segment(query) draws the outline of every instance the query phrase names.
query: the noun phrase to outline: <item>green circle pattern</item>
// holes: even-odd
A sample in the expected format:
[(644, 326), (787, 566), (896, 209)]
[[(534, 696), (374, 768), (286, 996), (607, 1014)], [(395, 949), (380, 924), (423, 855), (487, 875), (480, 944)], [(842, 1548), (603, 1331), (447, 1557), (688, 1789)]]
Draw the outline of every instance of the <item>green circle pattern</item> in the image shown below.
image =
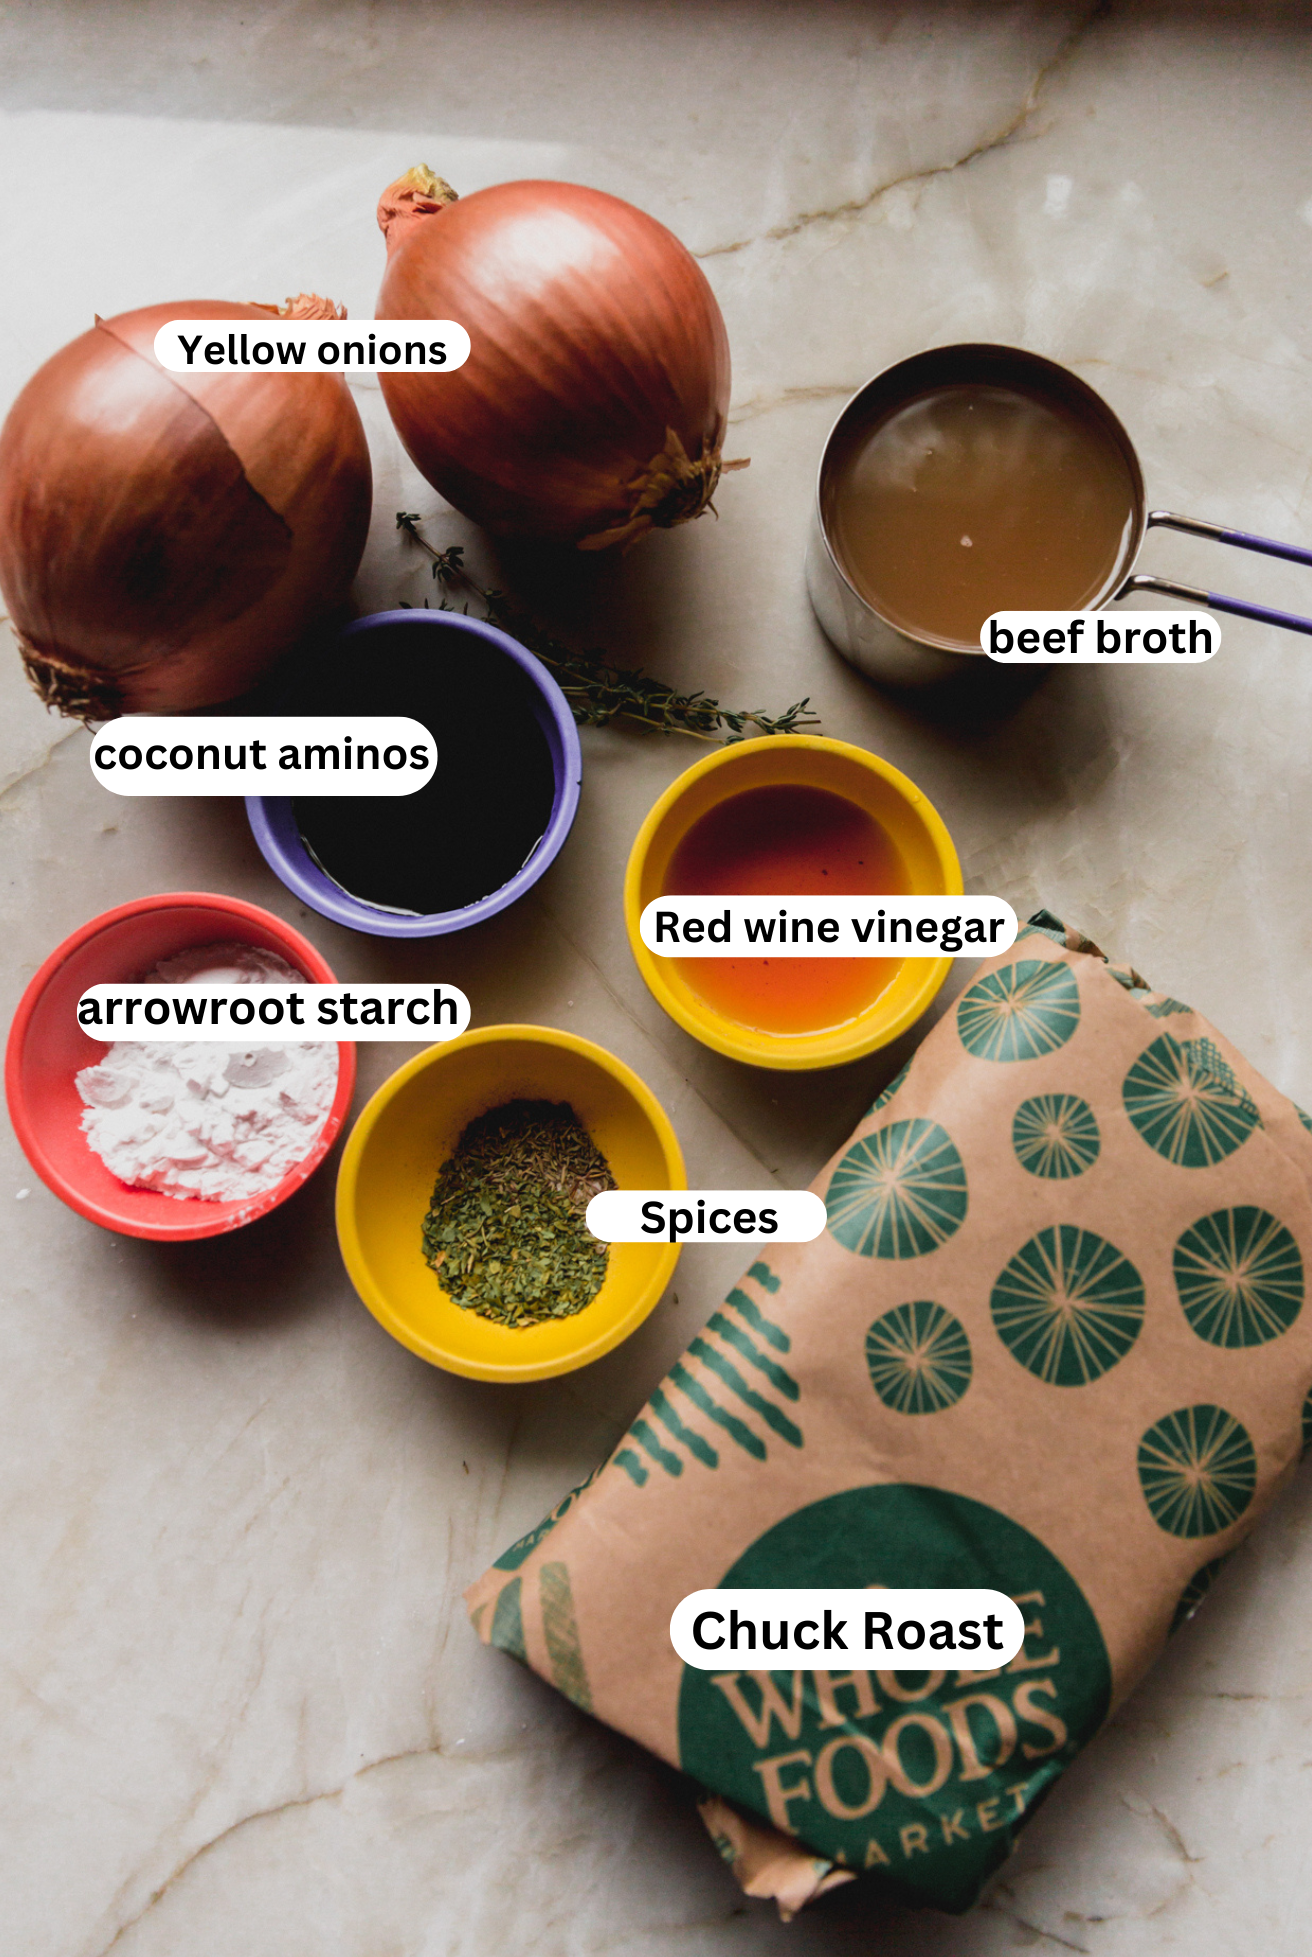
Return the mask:
[(926, 1254), (950, 1238), (966, 1219), (968, 1200), (965, 1166), (946, 1131), (934, 1121), (918, 1118), (891, 1122), (851, 1146), (836, 1167), (825, 1196), (830, 1234), (843, 1246), (861, 1256), (900, 1259)]
[(1216, 1405), (1202, 1404), (1177, 1410), (1146, 1430), (1137, 1448), (1140, 1485), (1153, 1518), (1164, 1531), (1184, 1540), (1214, 1534), (1232, 1525), (1249, 1506), (1256, 1484), (1256, 1455), (1247, 1431), (1235, 1417)]
[(1200, 1567), (1193, 1575), (1184, 1588), (1177, 1603), (1167, 1635), (1172, 1635), (1194, 1614), (1214, 1583), (1221, 1569), (1228, 1559), (1227, 1554), (1214, 1558)]
[(1095, 1116), (1085, 1100), (1072, 1095), (1046, 1095), (1025, 1100), (1017, 1110), (1012, 1127), (1012, 1144), (1021, 1167), (1038, 1178), (1058, 1180), (1073, 1178), (1087, 1171), (1098, 1159), (1101, 1139)]
[(1260, 1123), (1258, 1108), (1212, 1041), (1202, 1038), (1182, 1043), (1166, 1032), (1153, 1041), (1131, 1066), (1123, 1084), (1123, 1100), (1128, 1117), (1144, 1141), (1164, 1159), (1186, 1168), (1212, 1166), (1237, 1150)]
[(1138, 1270), (1114, 1245), (1092, 1232), (1069, 1224), (1042, 1229), (1009, 1261), (990, 1292), (990, 1310), (1000, 1338), (1023, 1367), (1044, 1383), (1064, 1387), (1086, 1385), (1115, 1366), (1133, 1346), (1144, 1322), (1145, 1292)]
[(1076, 977), (1063, 962), (1048, 960), (1021, 960), (977, 980), (963, 995), (957, 1006), (957, 1027), (964, 1048), (977, 1058), (1004, 1063), (1037, 1059), (1055, 1051), (1071, 1039), (1080, 1021), (1080, 999)]
[(1181, 1305), (1192, 1329), (1209, 1344), (1230, 1349), (1262, 1345), (1286, 1332), (1298, 1316), (1304, 1300), (1304, 1265), (1298, 1246), (1290, 1231), (1268, 1212), (1251, 1205), (1206, 1214), (1180, 1236), (1173, 1254), (1173, 1272)]
[[(718, 1581), (721, 1588), (987, 1587), (1044, 1602), (1021, 1607), (1042, 1622), (1042, 1642), (1028, 1640), (1029, 1660), (1060, 1651), (1048, 1673), (1000, 1674), (981, 1689), (1003, 1702), (1016, 1725), (1029, 1716), (1019, 1695), (1040, 1676), (1051, 1682), (1031, 1703), (1051, 1707), (1065, 1734), (1030, 1731), (1012, 1744), (977, 1705), (971, 1717), (983, 1773), (966, 1780), (955, 1770), (921, 1793), (903, 1791), (891, 1774), (874, 1784), (854, 1744), (833, 1761), (833, 1785), (849, 1806), (846, 1816), (821, 1803), (815, 1770), (826, 1747), (863, 1737), (869, 1747), (899, 1754), (911, 1779), (928, 1780), (934, 1763), (926, 1733), (907, 1720), (937, 1720), (946, 1733), (957, 1718), (946, 1707), (963, 1696), (957, 1673), (909, 1669), (924, 1652), (872, 1659), (850, 1651), (844, 1666), (882, 1663), (896, 1669), (897, 1697), (870, 1681), (876, 1704), (864, 1713), (852, 1687), (835, 1684), (841, 1721), (836, 1727), (815, 1673), (765, 1654), (723, 1653), (724, 1674), (682, 1666), (677, 1713), (678, 1763), (684, 1772), (768, 1822), (767, 1778), (759, 1769), (792, 1749), (811, 1755), (810, 1765), (783, 1774), (788, 1785), (806, 1780), (807, 1796), (788, 1803), (798, 1849), (858, 1870), (871, 1865), (870, 1842), (879, 1847), (880, 1874), (901, 1898), (956, 1912), (969, 1908), (990, 1872), (1006, 1859), (1026, 1818), (1107, 1716), (1112, 1668), (1096, 1615), (1071, 1574), (1041, 1541), (997, 1509), (939, 1488), (889, 1483), (855, 1487), (797, 1508), (750, 1544)], [(919, 1849), (907, 1854), (904, 1828), (916, 1827)], [(975, 1826), (980, 1803), (992, 1800), (984, 1815), (998, 1826)]]
[(875, 1391), (884, 1405), (897, 1412), (914, 1415), (941, 1411), (961, 1400), (972, 1378), (972, 1357), (969, 1338), (958, 1320), (942, 1306), (932, 1301), (916, 1301), (899, 1306), (881, 1316), (870, 1326), (865, 1343), (866, 1362)]
[(1312, 1118), (1297, 1104), (1291, 1103), (1301, 1124), (1307, 1132), (1312, 1132)]

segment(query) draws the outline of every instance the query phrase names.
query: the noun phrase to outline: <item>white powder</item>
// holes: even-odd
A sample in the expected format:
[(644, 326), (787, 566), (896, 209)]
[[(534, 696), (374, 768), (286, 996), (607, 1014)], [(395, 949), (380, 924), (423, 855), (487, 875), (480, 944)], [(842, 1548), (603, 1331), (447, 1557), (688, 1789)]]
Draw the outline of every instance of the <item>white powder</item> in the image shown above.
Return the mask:
[[(273, 1187), (308, 1154), (330, 1110), (337, 1084), (338, 1057), (335, 1045), (309, 1042), (239, 1048), (208, 1042), (113, 1043), (101, 1061), (78, 1072), (75, 1083), (86, 1106), (81, 1123), (92, 1149), (120, 1181), (180, 1198), (224, 1202), (253, 1197)], [(146, 975), (146, 982), (231, 984), (303, 981), (304, 976), (271, 952), (239, 943), (216, 943), (164, 960)]]

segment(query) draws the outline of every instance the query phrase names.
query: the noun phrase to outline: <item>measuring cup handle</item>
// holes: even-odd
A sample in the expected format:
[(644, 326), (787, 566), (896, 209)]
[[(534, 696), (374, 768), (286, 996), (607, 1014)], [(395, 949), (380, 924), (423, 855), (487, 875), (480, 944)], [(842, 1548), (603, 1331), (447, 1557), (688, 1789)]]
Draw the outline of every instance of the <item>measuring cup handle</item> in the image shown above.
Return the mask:
[[(1146, 574), (1129, 576), (1116, 596), (1122, 598), (1131, 590), (1149, 590), (1186, 599), (1209, 608), (1312, 636), (1312, 619), (1195, 588)], [(1271, 540), (1203, 520), (1188, 518), (1166, 510), (1149, 511), (1146, 525), (1170, 528), (1195, 536), (1311, 567), (1312, 550)]]
[[(1202, 520), (1188, 518), (1168, 511), (1159, 510), (1149, 512), (1146, 520), (1149, 527), (1166, 527), (1203, 538), (1303, 565), (1312, 567), (1312, 549), (1287, 544)], [(1250, 615), (1267, 616), (1259, 611)]]
[(1312, 619), (1255, 604), (1148, 574), (1136, 574), (1129, 577), (1115, 595), (1119, 601), (1134, 591), (1144, 590), (1184, 599), (1201, 607), (1231, 614), (1312, 636)]

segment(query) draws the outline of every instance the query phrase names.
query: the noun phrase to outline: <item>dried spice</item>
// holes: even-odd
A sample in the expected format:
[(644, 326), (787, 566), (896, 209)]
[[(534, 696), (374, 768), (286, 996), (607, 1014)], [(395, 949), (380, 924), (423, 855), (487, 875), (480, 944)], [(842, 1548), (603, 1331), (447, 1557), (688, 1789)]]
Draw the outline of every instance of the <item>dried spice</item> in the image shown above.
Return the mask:
[(611, 1169), (568, 1104), (516, 1099), (469, 1122), (439, 1174), (423, 1228), (423, 1255), (456, 1305), (511, 1328), (572, 1316), (586, 1307), (598, 1293), (606, 1276), (608, 1249), (587, 1230), (585, 1212), (592, 1195), (617, 1187)]

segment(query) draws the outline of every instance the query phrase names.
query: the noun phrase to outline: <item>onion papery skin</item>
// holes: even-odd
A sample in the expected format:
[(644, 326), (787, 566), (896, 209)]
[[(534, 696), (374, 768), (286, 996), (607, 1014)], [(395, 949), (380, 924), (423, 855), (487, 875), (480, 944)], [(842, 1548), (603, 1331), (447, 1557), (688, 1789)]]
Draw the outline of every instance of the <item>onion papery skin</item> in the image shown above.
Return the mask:
[(355, 405), (340, 375), (206, 372), (168, 374), (153, 357), (154, 334), (167, 320), (192, 317), (268, 323), (267, 308), (205, 299), (154, 306), (102, 320), (47, 361), (19, 395), (0, 433), (0, 589), (36, 690), (60, 711), (92, 720), (123, 712), (170, 712), (216, 705), (246, 690), (314, 624), (341, 606), (364, 550), (372, 495), (368, 447)]
[(495, 534), (544, 539), (585, 548), (626, 547), (649, 530), (687, 520), (707, 507), (719, 476), (730, 389), (729, 343), (718, 304), (696, 260), (664, 225), (619, 198), (583, 186), (539, 180), (501, 184), (446, 203), (418, 194), (419, 170), (384, 192), (379, 219), (388, 236), (389, 258), (376, 307), (378, 318), (455, 319), (471, 334), (470, 358), (454, 373), (380, 375), (385, 401), (405, 448), (423, 475), (456, 508)]

